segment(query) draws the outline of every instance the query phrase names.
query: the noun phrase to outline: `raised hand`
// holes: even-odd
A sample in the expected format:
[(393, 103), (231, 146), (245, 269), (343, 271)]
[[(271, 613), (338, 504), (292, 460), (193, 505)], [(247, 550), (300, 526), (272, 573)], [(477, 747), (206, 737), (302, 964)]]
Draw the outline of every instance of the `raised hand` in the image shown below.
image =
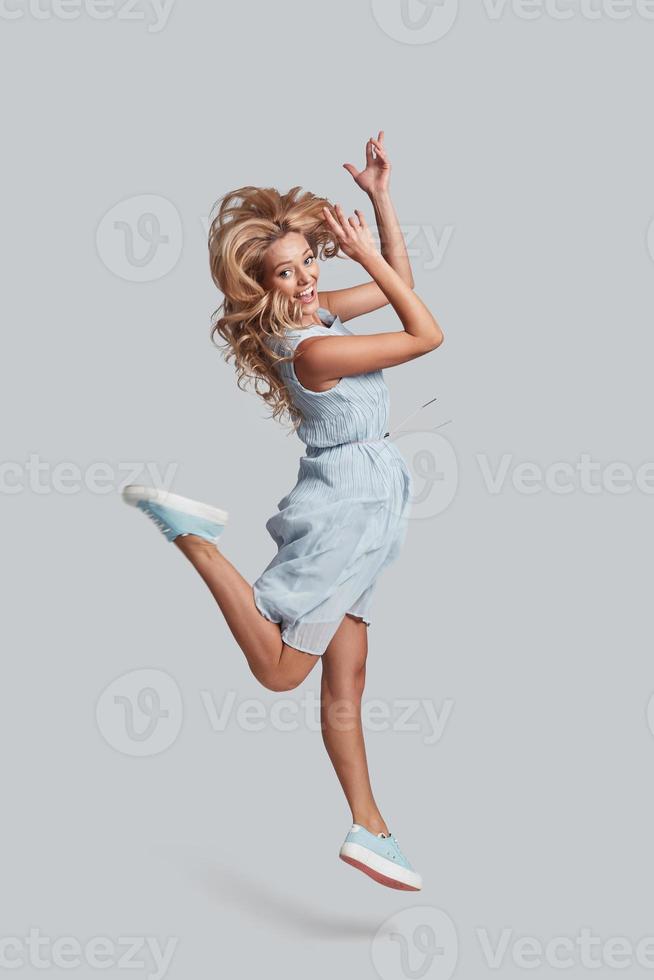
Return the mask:
[(360, 171), (351, 163), (343, 164), (344, 168), (349, 172), (359, 187), (371, 196), (377, 193), (388, 190), (391, 170), (391, 165), (383, 144), (384, 136), (384, 131), (380, 131), (377, 139), (371, 137), (366, 144), (366, 167)]
[(336, 204), (334, 208), (336, 218), (327, 207), (323, 207), (325, 219), (341, 249), (348, 257), (360, 262), (370, 255), (379, 254), (371, 232), (361, 211), (355, 209), (356, 218), (353, 216), (347, 219), (340, 205)]

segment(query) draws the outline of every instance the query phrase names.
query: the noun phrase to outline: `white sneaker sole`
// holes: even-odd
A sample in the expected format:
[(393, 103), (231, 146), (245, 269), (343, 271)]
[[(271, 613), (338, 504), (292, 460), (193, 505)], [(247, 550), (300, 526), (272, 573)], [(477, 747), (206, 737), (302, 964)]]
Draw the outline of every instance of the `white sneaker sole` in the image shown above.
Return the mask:
[(355, 843), (347, 842), (342, 845), (338, 857), (367, 874), (379, 883), (394, 888), (404, 890), (422, 890), (422, 878), (417, 872), (411, 871), (383, 857), (366, 847)]
[(128, 485), (122, 489), (123, 501), (133, 506), (138, 506), (140, 501), (151, 501), (190, 515), (225, 525), (228, 520), (228, 512), (210, 505), (163, 490), (156, 488), (137, 485)]

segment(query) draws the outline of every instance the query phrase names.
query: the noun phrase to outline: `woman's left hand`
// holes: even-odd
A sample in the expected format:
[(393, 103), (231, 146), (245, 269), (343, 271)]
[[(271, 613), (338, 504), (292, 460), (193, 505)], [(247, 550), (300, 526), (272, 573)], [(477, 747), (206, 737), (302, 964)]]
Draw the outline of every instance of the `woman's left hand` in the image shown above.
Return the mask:
[[(359, 172), (356, 167), (348, 162), (342, 165), (349, 172), (359, 187), (371, 196), (375, 194), (388, 190), (391, 168), (383, 143), (384, 131), (380, 131), (377, 139), (371, 137), (366, 144), (366, 168)], [(372, 155), (374, 149), (376, 156)]]

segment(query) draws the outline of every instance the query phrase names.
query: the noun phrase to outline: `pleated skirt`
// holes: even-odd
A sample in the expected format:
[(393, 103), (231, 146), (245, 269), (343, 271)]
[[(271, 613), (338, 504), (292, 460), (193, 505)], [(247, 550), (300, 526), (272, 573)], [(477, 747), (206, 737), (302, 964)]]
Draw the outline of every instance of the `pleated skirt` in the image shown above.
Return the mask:
[(316, 655), (323, 655), (346, 613), (359, 617), (370, 627), (372, 598), (381, 571), (398, 557), (406, 536), (413, 487), (410, 471), (399, 449), (387, 439), (379, 442), (342, 444), (323, 448), (309, 447), (301, 458), (296, 485), (278, 502), (276, 513), (265, 523), (278, 551), (253, 585), (255, 606), (266, 619), (280, 624), (282, 641), (296, 649)]

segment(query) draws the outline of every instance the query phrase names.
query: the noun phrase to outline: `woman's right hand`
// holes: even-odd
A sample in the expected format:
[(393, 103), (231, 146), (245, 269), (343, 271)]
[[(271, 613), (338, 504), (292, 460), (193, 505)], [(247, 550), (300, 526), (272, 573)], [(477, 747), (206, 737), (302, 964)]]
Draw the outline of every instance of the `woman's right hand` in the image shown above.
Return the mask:
[(341, 206), (337, 204), (334, 207), (336, 218), (327, 207), (323, 207), (326, 221), (333, 233), (342, 251), (349, 257), (361, 263), (368, 257), (381, 254), (376, 247), (372, 234), (361, 211), (355, 209), (355, 217), (346, 218)]

